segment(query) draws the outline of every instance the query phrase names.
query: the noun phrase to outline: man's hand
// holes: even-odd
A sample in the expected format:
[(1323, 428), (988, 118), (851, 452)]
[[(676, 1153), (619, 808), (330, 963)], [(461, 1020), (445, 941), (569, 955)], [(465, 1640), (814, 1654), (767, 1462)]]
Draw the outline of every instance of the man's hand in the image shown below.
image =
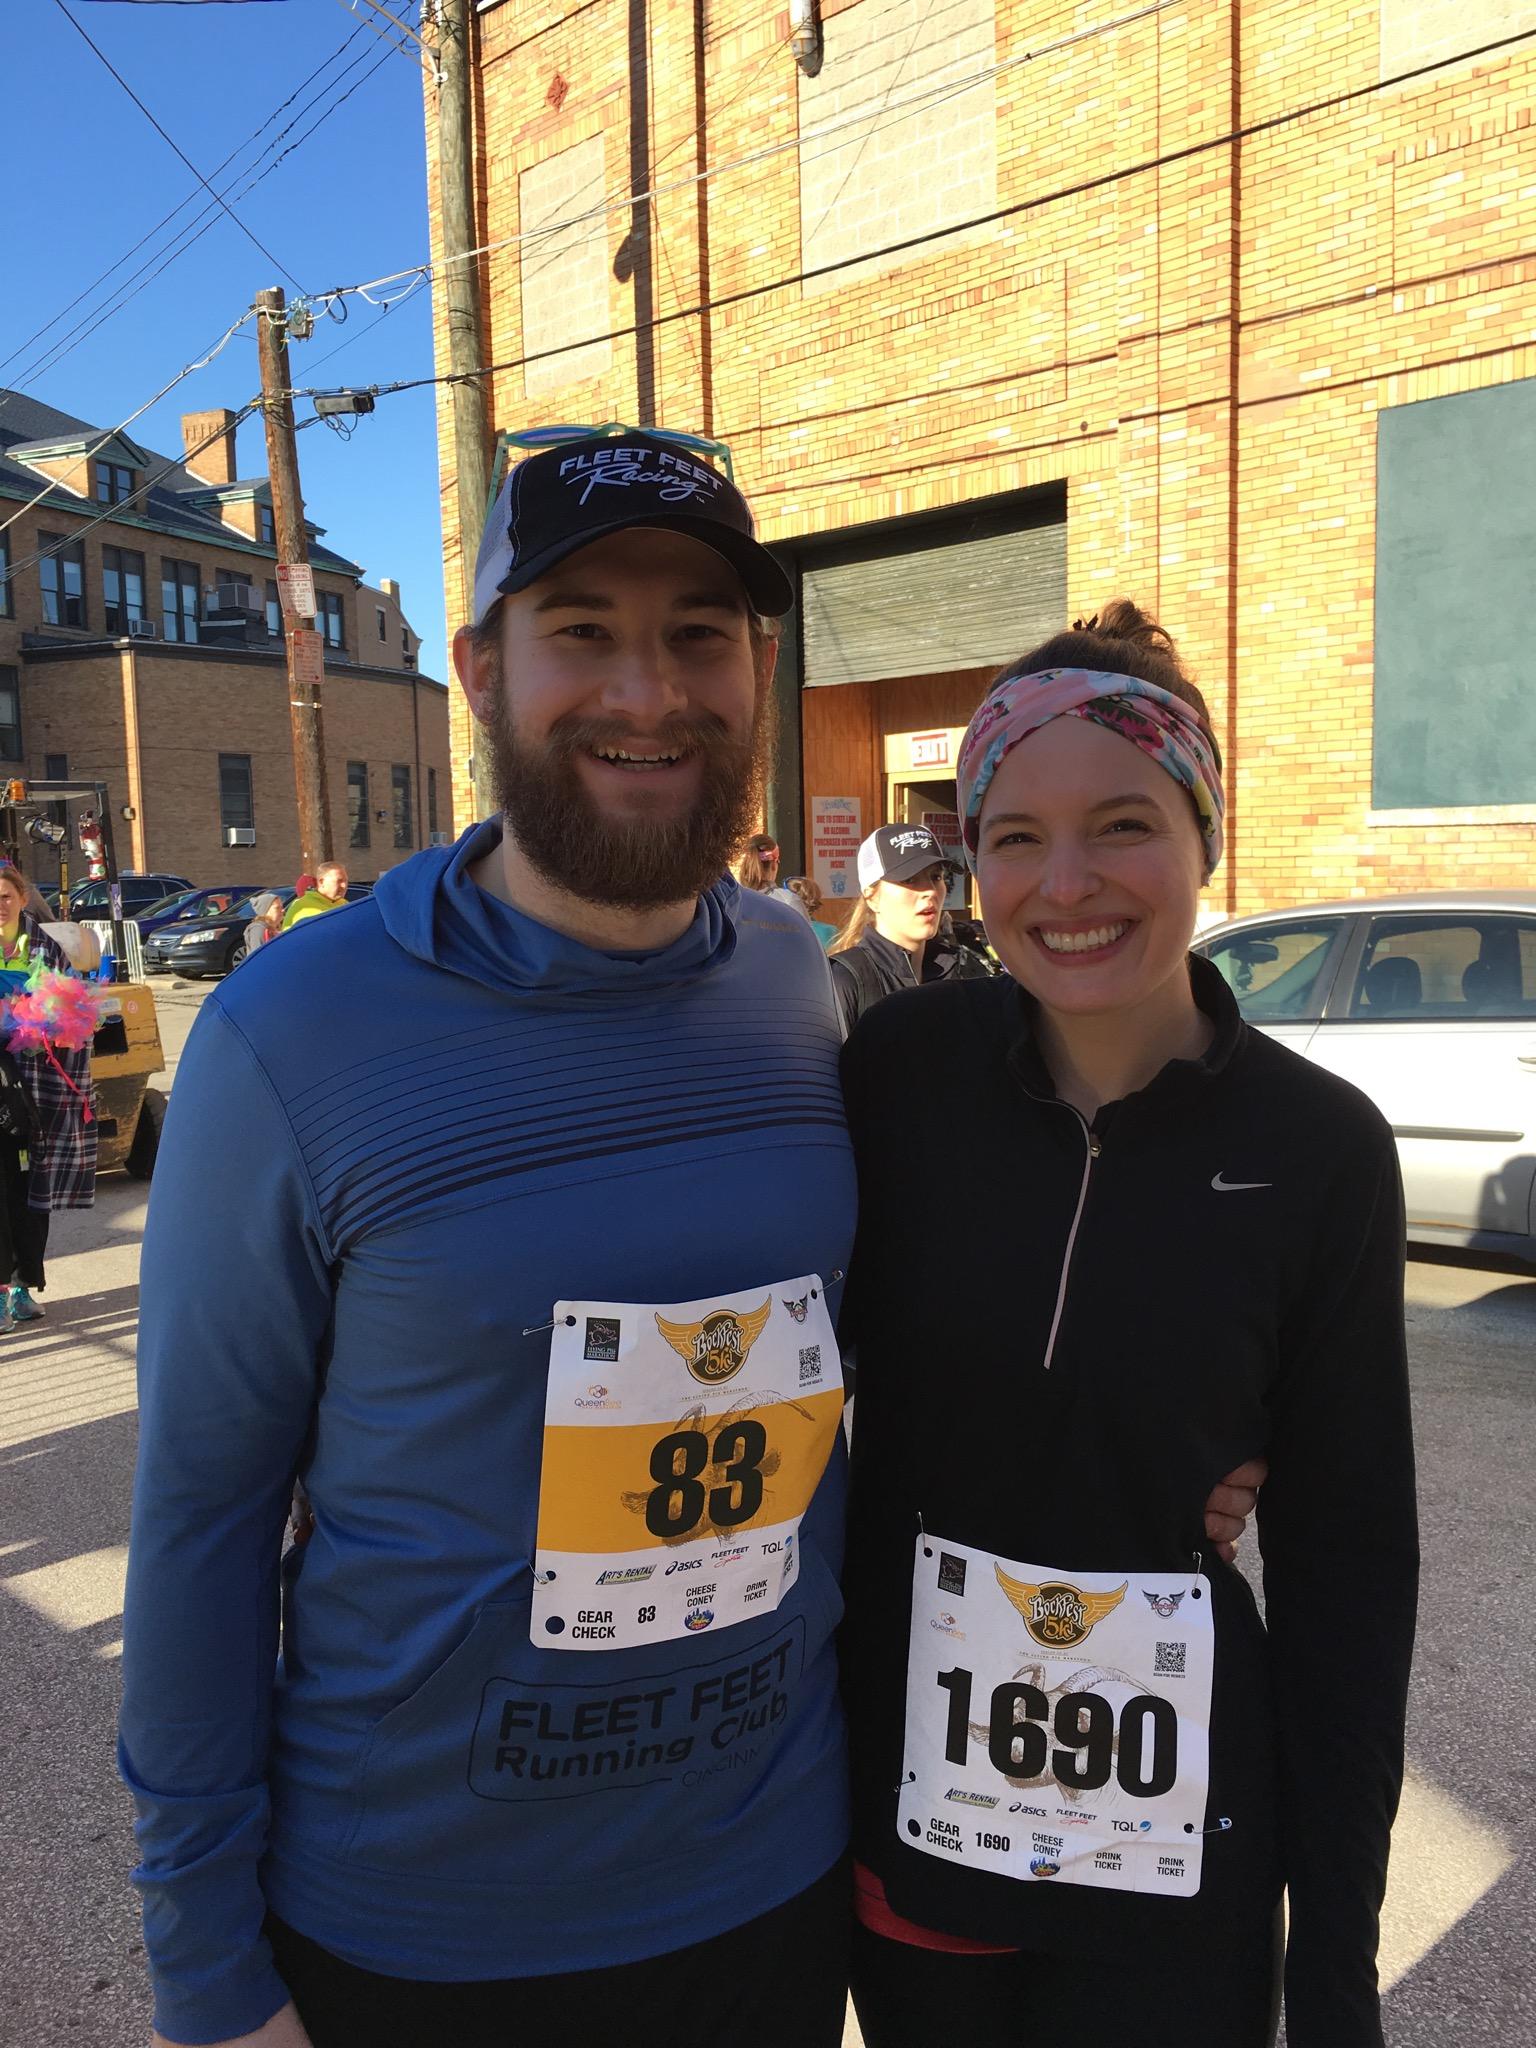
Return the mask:
[(1238, 1466), (1214, 1487), (1205, 1505), (1205, 1532), (1214, 1542), (1219, 1555), (1230, 1563), (1235, 1559), (1237, 1545), (1256, 1506), (1258, 1491), (1268, 1478), (1267, 1460), (1255, 1457)]
[[(257, 2031), (213, 2045), (213, 2048), (313, 2048), (310, 2039), (294, 2005), (290, 2001)], [(170, 2042), (157, 2032), (151, 2032), (151, 2048), (177, 2048)]]

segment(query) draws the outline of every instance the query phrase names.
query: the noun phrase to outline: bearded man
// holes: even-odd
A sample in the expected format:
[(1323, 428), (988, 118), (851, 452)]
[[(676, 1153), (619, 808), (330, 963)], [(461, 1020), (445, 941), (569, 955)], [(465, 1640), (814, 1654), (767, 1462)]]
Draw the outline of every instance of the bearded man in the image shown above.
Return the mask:
[[(122, 1767), (135, 1796), (158, 2037), (166, 2042), (478, 2047), (534, 2039), (831, 2044), (842, 2038), (847, 1930), (844, 1771), (833, 1652), (844, 1489), (839, 1377), (825, 1299), (849, 1259), (855, 1190), (837, 1089), (838, 1033), (817, 941), (798, 911), (741, 894), (725, 869), (756, 815), (779, 615), (792, 595), (733, 484), (685, 448), (648, 433), (552, 447), (515, 467), (491, 511), (456, 665), (492, 763), (502, 815), (396, 869), (333, 932), (267, 949), (209, 999), (178, 1073), (146, 1233), (140, 1354), (142, 1433), (125, 1629)], [(313, 1534), (278, 1567), (285, 1511), (296, 1476), (313, 1505)]]

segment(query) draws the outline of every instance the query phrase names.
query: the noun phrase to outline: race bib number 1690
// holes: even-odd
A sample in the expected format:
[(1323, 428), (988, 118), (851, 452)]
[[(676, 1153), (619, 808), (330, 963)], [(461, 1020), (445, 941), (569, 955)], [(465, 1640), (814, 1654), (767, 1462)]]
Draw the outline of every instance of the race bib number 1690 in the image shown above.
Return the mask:
[(797, 1531), (826, 1465), (840, 1424), (843, 1396), (841, 1367), (821, 1279), (813, 1275), (708, 1300), (679, 1304), (564, 1302), (556, 1304), (546, 1402), (531, 1638), (544, 1648), (578, 1650), (644, 1645), (712, 1631), (773, 1611), (798, 1575)]
[(916, 1542), (903, 1776), (897, 1830), (907, 1847), (1028, 1882), (1188, 1897), (1200, 1889), (1214, 1647), (1209, 1582), (1198, 1574), (1086, 1573), (1026, 1564), (925, 1533)]

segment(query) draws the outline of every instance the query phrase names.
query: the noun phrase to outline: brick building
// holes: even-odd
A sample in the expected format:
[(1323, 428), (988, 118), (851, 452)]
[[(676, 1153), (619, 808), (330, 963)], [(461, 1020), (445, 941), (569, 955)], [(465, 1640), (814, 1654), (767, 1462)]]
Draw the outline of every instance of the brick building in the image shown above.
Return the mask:
[[(13, 520), (0, 535), (0, 775), (105, 780), (114, 806), (117, 855), (123, 868), (184, 875), (199, 884), (292, 882), (299, 865), (299, 832), (270, 494), (265, 476), (238, 476), (232, 412), (192, 413), (183, 419), (184, 465), (16, 393), (0, 392), (0, 523)], [(308, 526), (325, 649), (324, 722), (334, 848), (357, 879), (370, 879), (449, 827), (447, 691), (417, 670), (419, 640), (403, 613), (397, 584), (366, 585), (361, 567), (324, 545), (321, 527)], [(57, 880), (56, 859), (34, 848), (37, 879)]]
[[(718, 437), (801, 592), (781, 662), (781, 750), (768, 819), (798, 866), (890, 815), (939, 817), (952, 807), (953, 740), (991, 670), (1038, 636), (1120, 592), (1136, 596), (1174, 630), (1207, 691), (1228, 759), (1233, 828), (1210, 908), (1239, 910), (1387, 888), (1529, 884), (1536, 841), (1536, 706), (1526, 602), (1536, 529), (1536, 0), (798, 0), (794, 18), (745, 0), (482, 0), (478, 13), (479, 219), (494, 419), (502, 431), (549, 420), (653, 422)], [(450, 614), (462, 588), (446, 395), (441, 438)], [(454, 804), (466, 816), (469, 727), (454, 706)], [(435, 255), (442, 251), (428, 94)]]

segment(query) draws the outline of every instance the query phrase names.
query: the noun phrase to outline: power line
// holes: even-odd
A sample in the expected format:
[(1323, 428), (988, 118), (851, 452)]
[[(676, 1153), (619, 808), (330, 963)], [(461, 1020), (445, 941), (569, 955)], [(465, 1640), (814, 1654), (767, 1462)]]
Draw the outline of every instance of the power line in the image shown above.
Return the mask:
[[(644, 323), (633, 323), (471, 370), (366, 387), (376, 396), (499, 373), (605, 342), (619, 339), (746, 302), (775, 292), (1029, 213), (1115, 185), (1121, 181), (1184, 162), (1427, 76), (1452, 64), (1464, 63), (1536, 38), (1536, 27), (1498, 38), (1475, 49), (1433, 61), (1359, 87), (1352, 88), (1113, 171), (1105, 172), (1055, 190), (824, 264), (804, 268), (769, 281), (661, 314)], [(296, 389), (291, 396), (313, 396), (308, 390)]]
[[(602, 201), (598, 205), (527, 230), (351, 286), (336, 287), (315, 297), (314, 303), (353, 293), (363, 293), (417, 275), (430, 276), (453, 263), (467, 261), (525, 243), (561, 234), (569, 228), (672, 195), (783, 154), (797, 153), (807, 161), (806, 145), (872, 121), (876, 127), (890, 125), (952, 98), (991, 78), (1060, 51), (1186, 4), (1188, 0), (1152, 0), (1132, 12), (1063, 36), (962, 77), (933, 86), (893, 103), (883, 115), (865, 110), (679, 178), (673, 182)], [(832, 149), (848, 146), (840, 141)]]
[[(171, 222), (196, 196), (195, 191), (188, 194), (121, 256), (63, 308), (0, 361), (1, 372), (93, 293), (141, 248)], [(322, 72), (329, 68), (363, 32), (364, 24), (360, 22), (336, 50), (311, 72), (261, 124), (257, 129), (225, 157), (210, 175), (216, 177), (262, 134)]]
[(63, 0), (53, 0), (57, 8), (175, 154), (214, 198), (255, 248), (302, 293), (303, 287), (244, 223), (175, 141), (103, 52), (69, 11)]
[(121, 500), (105, 508), (52, 546), (35, 550), (33, 554), (22, 558), (7, 571), (7, 580), (45, 559), (59, 554), (63, 548), (72, 546), (101, 523), (121, 517), (124, 508), (154, 489), (166, 476), (236, 429), (261, 408), (260, 398), (252, 398), (236, 413), (233, 419), (184, 452), (180, 459), (171, 459)]
[[(188, 364), (158, 391), (114, 427), (98, 434), (84, 450), (88, 458), (156, 404), (187, 377), (210, 364), (240, 329), (251, 320), (253, 314), (247, 310), (200, 359)], [(14, 514), (0, 522), (0, 535), (6, 531), (57, 488), (57, 482), (51, 479), (36, 496), (22, 505)]]
[[(17, 388), (34, 383), (120, 311), (195, 245), (218, 222), (218, 209), (210, 204), (177, 231), (169, 250), (157, 264), (153, 256), (117, 288), (117, 302), (86, 316), (51, 345), (23, 372)], [(298, 125), (299, 121), (369, 55), (367, 48), (301, 109), (297, 115), (225, 189), (230, 192), (241, 176), (249, 180), (233, 197), (242, 198), (273, 173), (285, 158), (302, 146), (339, 107), (374, 76), (387, 61), (387, 51), (346, 90), (331, 102), (312, 124), (253, 177), (249, 173)]]

